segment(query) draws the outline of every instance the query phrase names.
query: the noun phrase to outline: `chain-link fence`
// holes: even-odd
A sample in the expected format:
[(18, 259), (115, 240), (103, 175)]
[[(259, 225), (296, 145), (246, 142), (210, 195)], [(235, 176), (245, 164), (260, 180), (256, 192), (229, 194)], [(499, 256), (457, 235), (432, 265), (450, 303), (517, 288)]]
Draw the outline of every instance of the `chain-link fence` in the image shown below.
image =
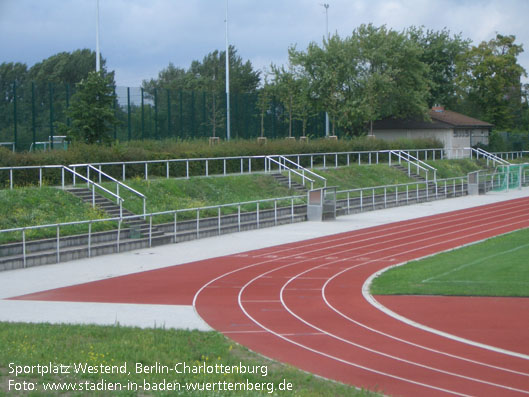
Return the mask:
[[(121, 141), (147, 139), (163, 139), (167, 138), (190, 139), (214, 136), (226, 138), (226, 98), (225, 93), (160, 89), (149, 92), (139, 87), (116, 87), (116, 100), (114, 104), (114, 112), (120, 123), (113, 129), (113, 139)], [(64, 124), (68, 127), (71, 123), (66, 111), (70, 105), (75, 89), (67, 84), (41, 83), (28, 83), (21, 85), (13, 82), (0, 99), (0, 142), (4, 146), (13, 147), (20, 151), (42, 148), (61, 132), (59, 125)], [(261, 112), (257, 106), (258, 93), (247, 94), (231, 93), (230, 98), (231, 127), (230, 134), (232, 138), (255, 138), (261, 135)], [(288, 136), (289, 127), (287, 114), (279, 101), (273, 97), (263, 118), (264, 136), (271, 138)], [(306, 135), (314, 137), (324, 136), (325, 132), (325, 114), (321, 113), (310, 118), (307, 124)], [(293, 136), (302, 136), (302, 121), (293, 120)]]

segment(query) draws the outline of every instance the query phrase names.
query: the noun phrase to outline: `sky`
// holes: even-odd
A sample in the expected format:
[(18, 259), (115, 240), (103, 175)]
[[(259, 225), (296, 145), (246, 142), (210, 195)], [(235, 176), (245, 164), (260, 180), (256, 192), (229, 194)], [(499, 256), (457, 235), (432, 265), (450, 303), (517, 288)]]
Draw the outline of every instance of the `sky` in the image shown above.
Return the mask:
[[(475, 44), (492, 39), (498, 32), (505, 35), (513, 34), (526, 50), (519, 58), (519, 62), (529, 73), (529, 0), (271, 0), (228, 0), (229, 40), (244, 61), (249, 60), (256, 70), (269, 70), (271, 64), (281, 65), (286, 63), (288, 47), (295, 45), (299, 49), (305, 49), (311, 41), (321, 43), (326, 31), (326, 12), (323, 2), (328, 4), (328, 31), (346, 37), (361, 24), (383, 25), (399, 31), (413, 25), (435, 30), (448, 29), (454, 34), (460, 33)], [(193, 60), (200, 60), (211, 51), (225, 49), (226, 0), (99, 0), (99, 22), (100, 48), (108, 70), (114, 70), (117, 86), (139, 87), (144, 80), (158, 77), (159, 72), (170, 64), (187, 69)], [(85, 48), (96, 49), (96, 0), (0, 0), (0, 62), (21, 62), (31, 66), (56, 53)]]

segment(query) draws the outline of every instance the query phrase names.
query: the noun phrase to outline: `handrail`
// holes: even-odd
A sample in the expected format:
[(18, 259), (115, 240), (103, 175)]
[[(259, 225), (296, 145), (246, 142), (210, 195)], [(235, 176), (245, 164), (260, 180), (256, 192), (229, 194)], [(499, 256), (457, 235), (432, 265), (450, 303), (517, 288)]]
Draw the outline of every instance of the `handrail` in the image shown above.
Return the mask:
[(437, 170), (436, 168), (421, 160), (415, 157), (408, 152), (407, 151), (399, 150), (400, 153), (403, 153), (410, 158), (415, 161), (432, 171), (434, 172), (434, 176), (436, 174)]
[[(305, 180), (308, 180), (311, 184), (311, 189), (313, 189), (314, 184), (314, 180), (297, 171), (290, 168), (284, 164), (279, 161), (275, 160), (272, 156), (266, 156), (267, 160), (277, 164), (279, 165), (279, 170), (283, 169), (288, 170), (289, 176), (288, 180), (289, 184), (289, 189), (291, 186), (291, 172), (301, 177), (303, 182), (303, 186), (305, 186)], [(268, 166), (269, 171), (270, 170), (270, 166)]]
[(282, 155), (279, 155), (279, 158), (286, 162), (287, 162), (293, 165), (298, 169), (302, 169), (304, 173), (305, 172), (308, 173), (313, 176), (323, 181), (324, 185), (325, 188), (327, 184), (327, 179), (324, 177), (306, 168)]
[[(107, 178), (116, 183), (117, 190), (117, 194), (119, 197), (119, 187), (121, 186), (127, 190), (140, 197), (143, 201), (143, 214), (147, 213), (146, 212), (146, 196), (127, 185), (121, 182), (115, 178), (107, 174), (101, 170), (95, 167), (90, 164), (87, 164), (87, 174), (89, 179), (89, 170), (91, 169), (97, 172), (101, 175)], [(73, 167), (77, 166), (78, 165), (74, 165)]]
[[(62, 170), (65, 170), (69, 172), (87, 182), (87, 184), (92, 186), (92, 207), (95, 207), (95, 188), (101, 189), (108, 194), (116, 198), (120, 208), (120, 219), (123, 217), (122, 212), (122, 205), (125, 200), (118, 195), (114, 193), (84, 176), (66, 166), (62, 166)], [(63, 190), (64, 188), (64, 183), (63, 184)], [(64, 177), (62, 181), (64, 182)]]
[(484, 150), (485, 149), (479, 148), (469, 148), (471, 149), (471, 153), (474, 152), (476, 153), (476, 157), (479, 158), (479, 154), (480, 155), (486, 158), (488, 163), (488, 160), (492, 160), (494, 163), (498, 163), (502, 165), (511, 165), (511, 163), (504, 159)]
[[(391, 164), (391, 156), (392, 154), (405, 161), (408, 163), (408, 176), (412, 175), (411, 174), (411, 171), (410, 166), (412, 165), (416, 167), (417, 169), (417, 174), (419, 174), (419, 169), (421, 169), (425, 172), (426, 176), (426, 181), (430, 180), (429, 179), (428, 177), (429, 171), (428, 169), (422, 166), (417, 162), (412, 161), (408, 158), (405, 158), (401, 153), (401, 151), (392, 151), (394, 150), (390, 151), (390, 166)], [(434, 182), (436, 179), (436, 172), (434, 172)]]

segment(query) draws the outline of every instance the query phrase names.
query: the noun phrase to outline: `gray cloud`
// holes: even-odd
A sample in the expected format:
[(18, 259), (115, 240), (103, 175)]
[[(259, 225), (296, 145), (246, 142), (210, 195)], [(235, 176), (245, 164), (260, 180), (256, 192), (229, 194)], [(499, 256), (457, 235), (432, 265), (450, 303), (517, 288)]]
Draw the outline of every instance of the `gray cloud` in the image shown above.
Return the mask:
[[(345, 36), (362, 23), (384, 24), (398, 31), (413, 25), (437, 30), (447, 27), (453, 33), (460, 33), (475, 43), (492, 38), (496, 32), (516, 35), (518, 43), (529, 44), (529, 31), (525, 19), (529, 12), (529, 3), (525, 0), (446, 0), (439, 2), (423, 0), (269, 0), (265, 2), (254, 0), (229, 0), (230, 40), (244, 59), (249, 59), (258, 69), (286, 62), (288, 46), (296, 44), (298, 48), (304, 48), (312, 41), (321, 41), (325, 31), (325, 10), (320, 3), (329, 2), (329, 31)], [(192, 60), (201, 58), (211, 51), (224, 48), (225, 0), (100, 0), (100, 34), (101, 50), (109, 68), (116, 71), (116, 82), (121, 85), (138, 86), (143, 79), (150, 79), (171, 62), (178, 66), (188, 67)], [(58, 52), (86, 48), (95, 48), (95, 0), (0, 0), (0, 34), (3, 39), (0, 51), (0, 62), (20, 61), (31, 65)], [(529, 71), (529, 52), (520, 56), (520, 63)]]

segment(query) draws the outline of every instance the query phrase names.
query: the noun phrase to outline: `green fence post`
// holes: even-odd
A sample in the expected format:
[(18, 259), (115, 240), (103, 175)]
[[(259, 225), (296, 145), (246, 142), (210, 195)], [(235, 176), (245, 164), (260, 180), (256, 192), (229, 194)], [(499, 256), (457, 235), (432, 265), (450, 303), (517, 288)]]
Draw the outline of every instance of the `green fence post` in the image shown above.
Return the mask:
[(14, 140), (15, 150), (16, 152), (18, 141), (17, 120), (17, 97), (16, 86), (16, 82), (13, 82), (13, 98), (14, 126)]
[(167, 89), (167, 122), (168, 128), (167, 133), (167, 137), (170, 137), (171, 135), (171, 106), (170, 95), (170, 91), (171, 90)]
[(160, 139), (160, 137), (158, 135), (158, 107), (157, 94), (157, 90), (155, 87), (154, 92), (154, 106), (155, 110), (154, 123), (155, 123), (154, 128), (154, 133), (155, 139)]
[(32, 140), (33, 146), (35, 149), (36, 143), (36, 117), (35, 96), (35, 85), (33, 81), (32, 81), (31, 85), (31, 89), (32, 95), (31, 93), (32, 109)]
[[(208, 131), (208, 125), (206, 111), (206, 91), (202, 91), (202, 125), (204, 126), (203, 130), (204, 132), (204, 136), (207, 136), (208, 134), (207, 129)], [(213, 115), (212, 118), (213, 120)]]
[[(114, 100), (113, 102), (114, 116), (117, 117), (117, 96), (115, 90), (114, 91)], [(117, 138), (117, 124), (114, 124), (114, 139), (116, 142)]]
[(179, 107), (180, 131), (180, 135), (182, 139), (184, 136), (184, 131), (183, 112), (183, 95), (182, 90), (179, 90)]
[(127, 115), (128, 141), (132, 140), (131, 139), (131, 112), (130, 93), (130, 87), (127, 87)]
[(53, 97), (53, 86), (51, 82), (49, 84), (49, 91), (50, 109), (49, 107), (50, 115), (49, 125), (50, 131), (50, 148), (54, 150), (54, 129), (53, 124), (54, 120)]
[(191, 91), (191, 99), (190, 103), (191, 109), (191, 134), (192, 138), (195, 138), (195, 125), (194, 120), (195, 122), (195, 108), (194, 91)]
[(145, 130), (144, 107), (144, 88), (141, 88), (141, 139), (144, 140), (145, 138)]

